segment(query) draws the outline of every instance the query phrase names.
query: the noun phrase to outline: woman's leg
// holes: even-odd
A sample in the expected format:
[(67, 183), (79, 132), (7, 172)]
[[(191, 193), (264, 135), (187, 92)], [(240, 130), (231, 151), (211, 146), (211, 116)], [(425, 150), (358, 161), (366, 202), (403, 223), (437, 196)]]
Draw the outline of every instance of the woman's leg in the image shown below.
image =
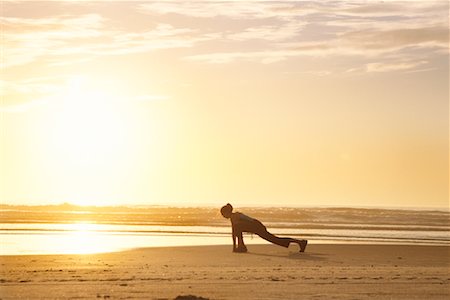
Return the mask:
[(288, 248), (290, 243), (294, 243), (298, 244), (300, 248), (300, 252), (304, 252), (305, 249), (307, 244), (307, 240), (300, 240), (287, 237), (278, 237), (274, 235), (267, 231), (266, 227), (261, 223), (261, 226), (257, 226), (257, 227), (254, 232), (259, 236), (264, 239), (272, 243), (283, 247)]
[(278, 237), (272, 234), (266, 230), (261, 230), (257, 232), (255, 232), (255, 233), (262, 238), (274, 244), (287, 248), (291, 242), (297, 242), (294, 239), (285, 237)]

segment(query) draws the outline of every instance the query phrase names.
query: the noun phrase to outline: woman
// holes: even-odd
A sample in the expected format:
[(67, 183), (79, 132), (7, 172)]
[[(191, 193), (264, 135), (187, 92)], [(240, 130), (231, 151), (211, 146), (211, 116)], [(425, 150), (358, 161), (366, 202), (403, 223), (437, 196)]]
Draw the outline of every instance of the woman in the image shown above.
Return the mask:
[[(247, 248), (244, 243), (242, 233), (247, 232), (254, 233), (266, 240), (277, 245), (288, 248), (290, 243), (297, 243), (300, 247), (300, 252), (304, 252), (306, 248), (308, 240), (299, 240), (291, 238), (281, 238), (274, 235), (268, 232), (266, 228), (260, 221), (253, 218), (247, 216), (239, 212), (233, 212), (233, 207), (229, 203), (221, 208), (221, 212), (222, 216), (226, 218), (231, 220), (232, 228), (233, 248), (233, 252), (247, 252)], [(236, 237), (238, 241), (238, 243), (236, 247)]]

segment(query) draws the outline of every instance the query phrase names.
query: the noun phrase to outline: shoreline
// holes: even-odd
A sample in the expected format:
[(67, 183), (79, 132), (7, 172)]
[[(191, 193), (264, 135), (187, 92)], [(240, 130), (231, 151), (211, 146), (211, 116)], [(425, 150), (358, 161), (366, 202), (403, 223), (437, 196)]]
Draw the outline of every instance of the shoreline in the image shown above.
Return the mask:
[[(169, 250), (173, 248), (188, 248), (211, 247), (231, 247), (231, 243), (220, 243), (216, 244), (210, 243), (212, 244), (197, 244), (189, 245), (183, 244), (167, 245), (145, 246), (134, 247), (100, 251), (88, 252), (47, 253), (30, 253), (4, 254), (0, 253), (0, 260), (5, 257), (7, 258), (35, 256), (39, 257), (44, 256), (66, 256), (70, 255), (75, 256), (101, 255), (106, 254), (115, 254), (133, 251), (157, 249), (164, 249)], [(450, 259), (450, 244), (437, 243), (415, 242), (380, 241), (366, 240), (368, 241), (360, 240), (345, 240), (347, 239), (337, 240), (333, 239), (327, 240), (321, 240), (315, 239), (313, 240), (308, 240), (308, 247), (315, 246), (366, 246), (411, 247), (438, 247), (449, 248), (449, 261)], [(256, 241), (252, 240), (245, 241), (246, 246), (254, 247), (259, 247), (272, 246), (274, 245), (261, 239)], [(292, 249), (295, 246), (291, 246)], [(292, 252), (296, 252), (293, 249)]]
[[(51, 244), (39, 247), (43, 237), (39, 235), (25, 235), (21, 236), (21, 242), (13, 246), (4, 243), (0, 249), (0, 257), (56, 255), (89, 255), (111, 253), (117, 253), (141, 249), (192, 247), (196, 247), (221, 246), (226, 247), (231, 245), (230, 237), (226, 235), (215, 236), (190, 234), (169, 234), (155, 234), (140, 236), (126, 236), (125, 240), (122, 235), (119, 240), (114, 239), (112, 240), (105, 239), (103, 235), (92, 234), (76, 236), (70, 235), (52, 235), (46, 239)], [(309, 242), (309, 246), (314, 245), (332, 245), (367, 246), (371, 245), (386, 246), (403, 246), (450, 247), (450, 243), (430, 240), (429, 241), (419, 240), (405, 239), (401, 241), (397, 239), (390, 240), (381, 238), (378, 240), (371, 239), (339, 238), (313, 238), (306, 236), (299, 236), (299, 238), (306, 238)], [(267, 246), (272, 244), (258, 237), (247, 236), (244, 242), (248, 245), (263, 245)], [(2, 238), (2, 234), (0, 234), (0, 242), (7, 242), (8, 240)], [(29, 246), (30, 243), (35, 246)]]
[(97, 298), (124, 298), (173, 299), (181, 295), (193, 295), (210, 299), (310, 299), (325, 298), (348, 299), (367, 299), (375, 297), (379, 299), (448, 299), (450, 295), (450, 246), (399, 245), (320, 244), (312, 243), (303, 254), (293, 245), (288, 249), (272, 245), (248, 244), (249, 253), (231, 253), (231, 245), (207, 246), (151, 247), (115, 252), (94, 254), (28, 255), (0, 256), (0, 299), (31, 298), (35, 299), (76, 298), (80, 299)]

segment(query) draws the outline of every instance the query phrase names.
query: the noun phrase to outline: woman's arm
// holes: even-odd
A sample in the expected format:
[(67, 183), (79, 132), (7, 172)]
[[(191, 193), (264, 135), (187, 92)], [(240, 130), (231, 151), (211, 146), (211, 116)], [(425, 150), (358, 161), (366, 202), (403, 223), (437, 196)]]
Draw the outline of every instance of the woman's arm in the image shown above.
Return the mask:
[(232, 227), (232, 231), (233, 247), (233, 252), (235, 251), (236, 247), (236, 239), (237, 237), (236, 232), (234, 226)]
[(234, 213), (233, 213), (230, 218), (232, 228), (232, 232), (233, 248), (233, 253), (236, 250), (237, 246), (236, 247), (237, 232), (236, 223), (238, 220), (237, 215)]

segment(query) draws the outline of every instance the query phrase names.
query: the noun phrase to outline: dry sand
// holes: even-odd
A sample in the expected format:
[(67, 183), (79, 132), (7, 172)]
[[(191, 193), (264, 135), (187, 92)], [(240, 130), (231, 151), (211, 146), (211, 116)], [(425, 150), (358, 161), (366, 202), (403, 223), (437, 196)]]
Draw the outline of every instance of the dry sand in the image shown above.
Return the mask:
[(297, 248), (286, 249), (271, 245), (248, 245), (249, 253), (239, 254), (230, 252), (231, 246), (211, 246), (138, 249), (124, 252), (90, 255), (0, 256), (0, 299), (85, 299), (173, 299), (183, 294), (212, 299), (419, 299), (450, 299), (450, 247), (426, 246), (367, 245), (312, 245), (308, 246), (307, 253), (297, 253)]

